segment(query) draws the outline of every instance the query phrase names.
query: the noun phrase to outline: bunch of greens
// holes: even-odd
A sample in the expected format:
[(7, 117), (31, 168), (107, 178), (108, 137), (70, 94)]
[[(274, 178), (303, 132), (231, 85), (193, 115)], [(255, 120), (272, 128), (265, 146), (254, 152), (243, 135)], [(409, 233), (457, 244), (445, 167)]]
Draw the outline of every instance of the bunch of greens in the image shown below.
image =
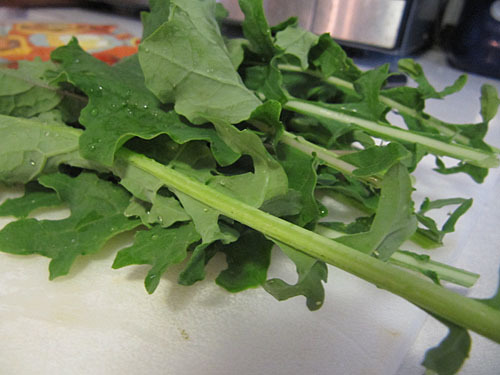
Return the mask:
[[(440, 92), (431, 87), (420, 66), (411, 59), (400, 60), (398, 69), (416, 82), (415, 87), (385, 88), (390, 73), (387, 64), (362, 73), (328, 35), (317, 36), (299, 27), (294, 17), (271, 28), (265, 19), (261, 0), (241, 0), (244, 38), (225, 40), (217, 24), (224, 11), (214, 0), (151, 0), (151, 13), (143, 13), (144, 34), (138, 53), (110, 67), (83, 51), (75, 40), (53, 52), (51, 62), (21, 62), (18, 70), (0, 70), (0, 182), (25, 185), (24, 197), (7, 200), (0, 206), (0, 215), (17, 217), (0, 232), (0, 251), (16, 254), (39, 254), (50, 258), (50, 279), (67, 274), (76, 257), (99, 251), (106, 241), (124, 231), (136, 230), (134, 245), (118, 251), (112, 268), (138, 264), (152, 265), (145, 279), (146, 290), (152, 294), (170, 265), (186, 261), (178, 277), (179, 284), (190, 285), (204, 278), (206, 265), (217, 252), (224, 253), (228, 265), (215, 282), (233, 293), (260, 285), (278, 300), (304, 295), (310, 311), (322, 306), (329, 263), (404, 298), (441, 320), (451, 331), (441, 344), (427, 353), (423, 365), (443, 375), (457, 372), (468, 353), (470, 329), (500, 343), (500, 296), (480, 301), (467, 298), (442, 287), (441, 280), (472, 287), (478, 276), (431, 260), (429, 256), (399, 249), (407, 239), (428, 246), (438, 246), (473, 202), (469, 199), (425, 200), (417, 211), (412, 198), (412, 173), (423, 156), (434, 155), (438, 174), (467, 173), (477, 182), (483, 181), (491, 167), (498, 166), (497, 150), (483, 141), (490, 120), (496, 115), (499, 99), (494, 88), (485, 84), (481, 93), (481, 124), (448, 124), (423, 112), (428, 98), (441, 98), (463, 88), (465, 76)], [(271, 250), (275, 245), (295, 263), (299, 279), (294, 285), (267, 277)], [(330, 222), (319, 195), (324, 194), (361, 209), (365, 213), (352, 223)], [(29, 215), (40, 207), (68, 206), (72, 215), (59, 221), (37, 220)], [(441, 228), (427, 213), (450, 205), (457, 207)], [(407, 128), (392, 126), (385, 117), (391, 109), (401, 115)], [(458, 160), (456, 166), (446, 166), (442, 157)]]

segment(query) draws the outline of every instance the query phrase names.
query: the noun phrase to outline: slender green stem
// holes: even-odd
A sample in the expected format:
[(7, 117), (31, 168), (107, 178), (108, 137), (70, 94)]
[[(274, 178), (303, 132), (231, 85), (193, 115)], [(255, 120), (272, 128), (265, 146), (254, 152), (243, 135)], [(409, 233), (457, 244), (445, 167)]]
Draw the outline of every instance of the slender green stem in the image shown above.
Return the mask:
[(296, 112), (318, 118), (322, 118), (336, 121), (348, 124), (353, 124), (376, 136), (386, 139), (394, 139), (415, 144), (420, 144), (426, 147), (430, 151), (437, 155), (446, 156), (465, 161), (477, 166), (487, 168), (499, 166), (499, 162), (494, 154), (471, 148), (463, 145), (451, 144), (415, 133), (407, 130), (350, 115), (325, 108), (307, 101), (291, 99), (284, 104), (284, 108)]
[(215, 190), (169, 167), (156, 162), (143, 155), (123, 149), (116, 154), (117, 159), (142, 170), (158, 178), (169, 188), (180, 191), (199, 201), (219, 211), (223, 214), (268, 236), (359, 277), (377, 286), (400, 296), (428, 311), (463, 327), (470, 329), (495, 341), (500, 343), (500, 312), (480, 302), (467, 298), (398, 268), (355, 250), (335, 241), (271, 215)]
[(438, 262), (432, 260), (426, 256), (420, 256), (417, 254), (410, 252), (399, 250), (390, 257), (388, 261), (393, 264), (417, 271), (422, 272), (426, 272), (428, 271), (435, 272), (439, 279), (453, 283), (465, 287), (471, 287), (475, 284), (479, 277), (479, 275), (466, 270), (460, 269)]
[[(324, 148), (308, 141), (304, 138), (285, 131), (279, 142), (281, 142), (301, 151), (309, 155), (315, 155), (325, 164), (347, 175), (353, 176), (353, 172), (357, 167), (340, 159), (338, 154), (333, 151)], [(366, 177), (358, 177), (362, 180), (376, 187), (380, 186), (380, 182), (381, 180), (379, 176), (370, 176)]]
[[(389, 263), (412, 270), (420, 272), (426, 272), (430, 271), (436, 273), (440, 280), (448, 281), (460, 286), (471, 287), (475, 284), (479, 277), (479, 275), (466, 270), (460, 269), (438, 262), (431, 260), (429, 256), (425, 255), (422, 255), (402, 250), (397, 250), (388, 260)], [(315, 232), (329, 238), (334, 239), (345, 234), (320, 224), (316, 226)]]
[[(427, 126), (436, 129), (440, 134), (452, 137), (456, 142), (467, 146), (471, 145), (471, 140), (467, 137), (444, 125), (442, 121), (430, 115), (421, 113), (412, 108), (398, 102), (382, 94), (378, 96), (381, 103), (383, 103), (402, 114), (408, 115), (418, 120)], [(327, 83), (345, 90), (349, 91), (350, 94), (358, 95), (352, 83), (337, 77), (331, 76), (323, 80)], [(305, 71), (296, 66), (287, 64), (279, 64), (278, 68), (285, 71), (303, 73), (321, 78), (322, 78), (320, 73), (310, 70)], [(492, 148), (498, 153), (500, 150), (496, 148)]]
[[(284, 131), (279, 141), (292, 147), (308, 155), (315, 156), (319, 159), (326, 165), (331, 167), (346, 175), (354, 176), (353, 172), (357, 169), (357, 167), (340, 159), (340, 155), (333, 151), (317, 145), (311, 142), (307, 141), (304, 137), (296, 135), (287, 131)], [(381, 178), (380, 176), (375, 176), (361, 177), (355, 176), (358, 178), (376, 187), (379, 187)], [(255, 120), (251, 120), (252, 125), (264, 132), (269, 132), (270, 128), (267, 124)]]

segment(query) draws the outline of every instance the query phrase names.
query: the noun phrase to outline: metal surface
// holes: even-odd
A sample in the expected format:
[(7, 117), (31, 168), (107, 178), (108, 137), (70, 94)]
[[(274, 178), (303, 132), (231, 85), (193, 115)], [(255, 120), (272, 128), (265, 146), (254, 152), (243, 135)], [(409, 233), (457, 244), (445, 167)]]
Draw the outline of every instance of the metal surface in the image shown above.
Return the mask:
[[(297, 0), (264, 0), (264, 9), (270, 24), (274, 25), (292, 16), (299, 16), (299, 25), (316, 33), (330, 33), (335, 39), (348, 46), (396, 54), (407, 54), (415, 51), (428, 44), (433, 30), (441, 10), (447, 0), (313, 0), (309, 1)], [(243, 15), (238, 6), (238, 0), (219, 0), (229, 11), (229, 20), (238, 22), (243, 20)]]
[(375, 46), (388, 49), (392, 49), (396, 47), (398, 41), (398, 37), (404, 14), (407, 1), (399, 0), (347, 0), (318, 0), (317, 9), (311, 31), (318, 33), (328, 32), (335, 38), (342, 41), (346, 41)]
[[(408, 1), (404, 0), (320, 0), (302, 1), (280, 0), (264, 0), (264, 8), (270, 24), (275, 24), (293, 16), (299, 16), (299, 25), (316, 33), (329, 33), (335, 38), (342, 41), (363, 44), (388, 49), (392, 49), (396, 47), (398, 40), (398, 35)], [(241, 21), (244, 17), (238, 5), (237, 0), (221, 0), (220, 2), (229, 10), (229, 19), (235, 21)]]
[[(266, 15), (270, 24), (273, 25), (281, 22), (290, 17), (294, 17), (299, 16), (299, 25), (310, 30), (315, 18), (315, 15), (317, 0), (302, 1), (280, 0), (264, 0), (263, 2)], [(242, 21), (244, 16), (239, 7), (237, 0), (218, 0), (218, 2), (222, 3), (229, 13), (229, 19), (233, 21)]]

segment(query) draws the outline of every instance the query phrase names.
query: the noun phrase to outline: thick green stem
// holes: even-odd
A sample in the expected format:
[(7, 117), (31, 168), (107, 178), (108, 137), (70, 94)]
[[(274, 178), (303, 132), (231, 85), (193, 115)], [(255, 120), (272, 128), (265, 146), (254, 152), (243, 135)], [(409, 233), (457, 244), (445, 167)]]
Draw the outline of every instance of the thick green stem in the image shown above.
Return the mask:
[(201, 202), (219, 211), (223, 214), (268, 236), (359, 277), (379, 287), (387, 290), (406, 299), (421, 308), (500, 343), (500, 312), (480, 302), (462, 296), (405, 271), (322, 236), (257, 209), (186, 176), (171, 168), (156, 162), (142, 155), (123, 149), (117, 153), (117, 158), (158, 178), (169, 188), (180, 191)]
[(499, 165), (498, 160), (494, 154), (471, 148), (461, 145), (451, 144), (435, 139), (424, 136), (407, 130), (365, 119), (353, 116), (340, 112), (334, 111), (306, 101), (292, 99), (284, 104), (284, 108), (286, 109), (317, 118), (321, 118), (338, 121), (347, 124), (353, 124), (363, 129), (373, 135), (385, 139), (394, 139), (424, 146), (429, 151), (437, 155), (446, 156), (465, 161), (476, 166), (487, 168), (495, 167)]

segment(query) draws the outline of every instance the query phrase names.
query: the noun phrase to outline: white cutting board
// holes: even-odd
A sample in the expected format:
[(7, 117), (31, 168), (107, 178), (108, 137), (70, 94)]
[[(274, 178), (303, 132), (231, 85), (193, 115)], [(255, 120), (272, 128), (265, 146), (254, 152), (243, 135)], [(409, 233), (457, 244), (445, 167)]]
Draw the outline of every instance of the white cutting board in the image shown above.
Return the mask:
[[(117, 248), (128, 245), (130, 238), (125, 235), (113, 241), (98, 255), (78, 258), (69, 276), (48, 282), (48, 259), (36, 256), (16, 256), (0, 253), (0, 374), (204, 374), (319, 374), (382, 375), (395, 374), (412, 345), (425, 319), (425, 315), (408, 303), (401, 299), (331, 267), (324, 306), (317, 312), (308, 311), (302, 297), (279, 303), (260, 288), (232, 295), (213, 283), (218, 271), (224, 268), (224, 259), (217, 256), (209, 266), (207, 280), (190, 287), (178, 286), (175, 281), (175, 271), (165, 275), (154, 295), (148, 295), (142, 284), (148, 268), (136, 266), (117, 270), (110, 269)], [(449, 177), (452, 182), (436, 185), (424, 192), (434, 198), (453, 196), (472, 196), (485, 203), (498, 191), (499, 171), (495, 171), (485, 185), (477, 186), (464, 176)], [(458, 225), (459, 233), (447, 237), (447, 247), (436, 253), (438, 259), (456, 259), (461, 253), (477, 250), (464, 241), (473, 231), (476, 235), (485, 227), (480, 205), (476, 205)], [(479, 83), (487, 80), (475, 77), (453, 108), (431, 110), (450, 121), (475, 121), (478, 110)], [(294, 266), (275, 252), (269, 277), (280, 275), (291, 283), (295, 277)], [(446, 85), (458, 74), (447, 67), (430, 73)], [(500, 146), (500, 121), (497, 116), (489, 140)], [(483, 279), (491, 291), (496, 283), (496, 273), (491, 273), (491, 265)], [(418, 178), (419, 186), (438, 176), (419, 171)], [(47, 20), (61, 17), (61, 13), (35, 13)], [(0, 187), (0, 201), (17, 192)], [(85, 12), (77, 15), (81, 22), (90, 22), (92, 14)], [(490, 241), (500, 243), (500, 231), (488, 234)], [(415, 374), (424, 372), (421, 368), (415, 367)], [(344, 213), (339, 206), (336, 215)], [(111, 22), (100, 17), (99, 22)], [(499, 356), (499, 351), (487, 354)], [(420, 360), (422, 352), (414, 355)], [(8, 220), (1, 219), (0, 227)]]

